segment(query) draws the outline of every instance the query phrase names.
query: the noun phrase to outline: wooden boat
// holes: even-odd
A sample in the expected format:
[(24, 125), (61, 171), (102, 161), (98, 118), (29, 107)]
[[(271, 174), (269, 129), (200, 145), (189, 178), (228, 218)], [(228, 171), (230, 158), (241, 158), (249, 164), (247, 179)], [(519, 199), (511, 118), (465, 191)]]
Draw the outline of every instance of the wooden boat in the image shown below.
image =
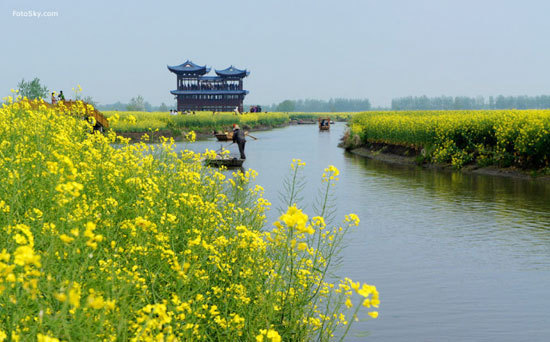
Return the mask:
[(224, 158), (216, 158), (214, 159), (206, 159), (205, 162), (206, 165), (211, 166), (217, 167), (224, 166), (229, 168), (230, 167), (241, 167), (245, 160), (244, 159), (232, 158), (222, 159)]
[(330, 126), (331, 122), (330, 118), (323, 118), (319, 117), (318, 120), (319, 129), (322, 130), (330, 130)]
[(314, 124), (316, 123), (312, 120), (299, 120), (298, 119), (297, 124)]
[(233, 137), (233, 132), (226, 132), (222, 133), (216, 133), (214, 134), (216, 137), (218, 141), (231, 141)]

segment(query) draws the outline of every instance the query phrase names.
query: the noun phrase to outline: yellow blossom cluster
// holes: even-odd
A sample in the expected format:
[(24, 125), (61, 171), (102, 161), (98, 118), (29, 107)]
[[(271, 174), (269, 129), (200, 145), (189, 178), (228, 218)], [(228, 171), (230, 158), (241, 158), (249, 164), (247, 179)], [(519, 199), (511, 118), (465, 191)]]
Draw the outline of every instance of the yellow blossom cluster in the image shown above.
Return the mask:
[(292, 169), (294, 170), (295, 168), (304, 167), (306, 165), (305, 161), (303, 161), (300, 159), (292, 159), (291, 168)]
[(256, 341), (259, 342), (281, 342), (281, 337), (277, 331), (272, 329), (260, 329), (260, 333), (256, 336)]
[(339, 175), (339, 170), (333, 165), (328, 166), (330, 167), (325, 168), (322, 177), (323, 182), (336, 181), (340, 180), (339, 179), (338, 177)]

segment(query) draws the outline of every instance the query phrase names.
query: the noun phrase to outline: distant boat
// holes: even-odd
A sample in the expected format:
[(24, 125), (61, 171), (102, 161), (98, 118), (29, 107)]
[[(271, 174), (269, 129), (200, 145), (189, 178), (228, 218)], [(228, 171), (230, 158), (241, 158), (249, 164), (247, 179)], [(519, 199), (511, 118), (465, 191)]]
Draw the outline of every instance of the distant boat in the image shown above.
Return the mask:
[(232, 140), (233, 136), (233, 132), (225, 132), (223, 133), (216, 133), (214, 134), (216, 137), (218, 141), (228, 141)]
[(330, 130), (331, 119), (329, 118), (323, 118), (319, 117), (318, 120), (319, 130)]
[(220, 158), (213, 158), (211, 159), (207, 159), (205, 160), (205, 164), (209, 166), (218, 167), (224, 166), (229, 168), (230, 167), (241, 167), (246, 159), (230, 158), (226, 159)]
[(299, 120), (298, 119), (297, 124), (315, 124), (315, 121), (311, 120)]

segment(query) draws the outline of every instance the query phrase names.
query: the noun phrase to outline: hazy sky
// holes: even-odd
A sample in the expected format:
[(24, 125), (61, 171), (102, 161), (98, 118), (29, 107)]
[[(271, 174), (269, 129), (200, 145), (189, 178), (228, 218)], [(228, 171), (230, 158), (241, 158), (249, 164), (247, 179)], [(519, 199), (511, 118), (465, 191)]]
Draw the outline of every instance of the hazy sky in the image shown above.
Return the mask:
[[(252, 71), (244, 84), (250, 92), (245, 103), (269, 104), (287, 99), (344, 97), (349, 98), (369, 98), (374, 105), (389, 105), (392, 98), (410, 95), (527, 95), (550, 94), (550, 1), (419, 0), (409, 1), (294, 0), (168, 1), (122, 1), (0, 0), (0, 31), (3, 35), (0, 53), (0, 95), (5, 96), (22, 79), (38, 77), (51, 89), (68, 93), (79, 83), (86, 94), (104, 104), (120, 101), (125, 102), (139, 94), (154, 105), (173, 102), (169, 91), (175, 88), (175, 75), (166, 70), (166, 65), (176, 65), (188, 60), (220, 69), (232, 65)], [(58, 11), (58, 17), (20, 17), (18, 11)]]

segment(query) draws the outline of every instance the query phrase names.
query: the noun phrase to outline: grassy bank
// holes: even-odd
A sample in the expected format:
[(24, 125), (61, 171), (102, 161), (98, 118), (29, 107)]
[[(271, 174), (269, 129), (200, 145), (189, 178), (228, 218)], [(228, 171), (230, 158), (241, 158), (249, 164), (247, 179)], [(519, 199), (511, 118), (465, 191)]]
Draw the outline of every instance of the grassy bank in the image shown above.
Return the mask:
[(291, 120), (316, 120), (320, 117), (324, 118), (329, 117), (335, 121), (347, 121), (353, 116), (360, 113), (352, 112), (340, 112), (336, 113), (318, 112), (319, 113), (311, 112), (304, 113), (298, 112), (294, 112), (292, 113), (288, 113)]
[[(262, 196), (262, 187), (249, 185), (256, 173), (252, 170), (230, 174), (203, 167), (201, 160), (212, 153), (198, 154), (187, 151), (177, 155), (168, 141), (159, 145), (131, 144), (111, 131), (105, 135), (92, 131), (92, 126), (75, 113), (65, 113), (59, 107), (31, 109), (27, 103), (16, 103), (0, 108), (0, 121), (10, 124), (0, 125), (0, 238), (0, 340), (77, 341), (193, 341), (198, 340), (241, 341), (329, 341), (334, 334), (344, 335), (361, 307), (368, 311), (379, 304), (377, 288), (346, 279), (331, 285), (325, 278), (345, 231), (357, 225), (360, 219), (350, 213), (340, 225), (325, 224), (324, 209), (310, 217), (293, 205), (296, 192), (289, 191), (288, 208), (272, 226), (266, 225), (264, 212), (271, 206)], [(326, 193), (337, 180), (339, 170), (329, 166), (323, 176), (322, 188)], [(287, 180), (297, 179), (305, 163), (295, 160)], [(376, 318), (376, 310), (368, 313)]]
[(226, 130), (235, 123), (252, 128), (261, 127), (277, 127), (288, 123), (289, 119), (288, 115), (281, 113), (270, 113), (266, 114), (254, 113), (239, 115), (232, 113), (195, 112), (197, 114), (181, 115), (170, 115), (169, 113), (151, 112), (103, 112), (109, 119), (112, 129), (118, 132), (147, 132), (150, 130), (172, 130), (176, 132), (186, 131), (209, 132), (213, 130)]
[(372, 144), (381, 144), (405, 147), (416, 152), (420, 162), (448, 163), (458, 168), (468, 164), (476, 164), (480, 166), (496, 165), (500, 167), (512, 166), (530, 169), (547, 169), (550, 162), (550, 110), (488, 110), (484, 111), (433, 111), (367, 112), (353, 116), (350, 122), (350, 132), (345, 136), (344, 146), (350, 148)]
[(151, 130), (168, 131), (172, 131), (176, 134), (181, 134), (182, 131), (210, 132), (213, 130), (220, 130), (222, 131), (230, 129), (233, 123), (237, 123), (244, 127), (251, 128), (268, 127), (276, 127), (287, 124), (292, 120), (317, 120), (318, 117), (330, 117), (334, 120), (343, 121), (347, 120), (353, 115), (350, 113), (278, 113), (274, 112), (266, 113), (250, 113), (239, 115), (231, 113), (196, 112), (196, 114), (180, 115), (174, 116), (164, 112), (127, 112), (107, 111), (102, 113), (108, 117), (111, 124), (111, 128), (117, 132), (121, 133), (136, 132), (148, 132)]

